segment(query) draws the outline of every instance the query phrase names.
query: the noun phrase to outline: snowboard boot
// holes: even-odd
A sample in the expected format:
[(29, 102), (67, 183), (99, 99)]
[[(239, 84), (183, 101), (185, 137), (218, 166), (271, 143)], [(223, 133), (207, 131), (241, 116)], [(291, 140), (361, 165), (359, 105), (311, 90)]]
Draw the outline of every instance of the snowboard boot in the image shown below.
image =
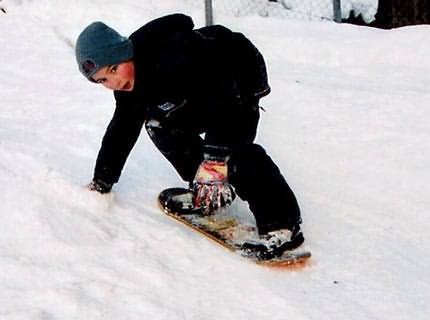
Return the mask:
[(265, 235), (261, 235), (259, 239), (245, 242), (242, 246), (243, 255), (252, 256), (259, 260), (268, 260), (282, 256), (284, 252), (293, 250), (300, 246), (305, 241), (299, 225), (296, 225), (290, 229), (281, 229), (269, 232)]
[[(209, 215), (200, 208), (195, 206), (194, 195), (192, 190), (184, 188), (170, 188), (161, 192), (159, 196), (160, 203), (162, 204), (162, 209), (178, 215), (194, 214)], [(234, 200), (236, 195), (234, 191), (231, 187), (232, 199)], [(222, 203), (221, 209), (226, 207), (230, 204)], [(214, 213), (214, 211), (209, 213), (209, 214)]]

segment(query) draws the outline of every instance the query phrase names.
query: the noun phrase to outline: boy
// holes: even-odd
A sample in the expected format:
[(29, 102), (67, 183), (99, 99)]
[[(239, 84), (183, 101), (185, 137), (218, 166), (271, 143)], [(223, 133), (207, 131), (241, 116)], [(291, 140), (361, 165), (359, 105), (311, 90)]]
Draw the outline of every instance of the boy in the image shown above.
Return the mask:
[(153, 20), (126, 38), (101, 22), (93, 22), (79, 35), (76, 46), (76, 58), (81, 72), (89, 80), (114, 91), (116, 107), (112, 120), (108, 126), (97, 158), (93, 180), (89, 185), (89, 189), (103, 193), (110, 192), (114, 183), (118, 182), (124, 164), (139, 135), (143, 125), (156, 146), (175, 168), (184, 181), (188, 182), (193, 193), (193, 206), (204, 214), (208, 214), (231, 203), (236, 193), (242, 199), (246, 201), (255, 217), (260, 237), (259, 241), (247, 244), (247, 252), (261, 258), (269, 251), (291, 249), (302, 244), (304, 239), (299, 226), (301, 222), (300, 212), (296, 198), (278, 168), (262, 147), (254, 143), (259, 119), (259, 99), (270, 93), (263, 56), (245, 36), (218, 25), (195, 29), (191, 18), (181, 14), (174, 14)]

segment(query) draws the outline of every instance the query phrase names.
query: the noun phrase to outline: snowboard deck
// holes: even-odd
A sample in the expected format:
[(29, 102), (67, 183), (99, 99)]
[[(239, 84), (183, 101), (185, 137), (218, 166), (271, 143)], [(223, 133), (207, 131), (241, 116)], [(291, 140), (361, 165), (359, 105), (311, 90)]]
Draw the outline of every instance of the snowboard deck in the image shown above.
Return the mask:
[(237, 218), (220, 211), (210, 215), (202, 215), (199, 213), (179, 213), (169, 208), (168, 203), (169, 196), (173, 193), (185, 193), (189, 190), (182, 188), (170, 188), (161, 192), (158, 198), (161, 209), (168, 216), (202, 235), (208, 239), (232, 252), (237, 254), (260, 265), (276, 268), (296, 268), (304, 266), (311, 256), (310, 251), (298, 248), (292, 251), (286, 251), (282, 256), (266, 260), (260, 260), (253, 256), (245, 255), (242, 249), (242, 244), (246, 241), (257, 238), (257, 231), (255, 226), (243, 223)]

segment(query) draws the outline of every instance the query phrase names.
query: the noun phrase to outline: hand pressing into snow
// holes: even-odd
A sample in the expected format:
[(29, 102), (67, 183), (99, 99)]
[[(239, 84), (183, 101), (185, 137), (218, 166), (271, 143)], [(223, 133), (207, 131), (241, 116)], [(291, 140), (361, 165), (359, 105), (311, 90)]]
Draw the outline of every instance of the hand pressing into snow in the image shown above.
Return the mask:
[(87, 186), (88, 189), (92, 191), (96, 191), (102, 194), (108, 193), (111, 191), (112, 185), (113, 184), (107, 183), (99, 179), (93, 179)]
[[(6, 13), (6, 9), (5, 9), (4, 5), (0, 5), (0, 11), (4, 13)], [(0, 0), (1, 3), (2, 0)]]

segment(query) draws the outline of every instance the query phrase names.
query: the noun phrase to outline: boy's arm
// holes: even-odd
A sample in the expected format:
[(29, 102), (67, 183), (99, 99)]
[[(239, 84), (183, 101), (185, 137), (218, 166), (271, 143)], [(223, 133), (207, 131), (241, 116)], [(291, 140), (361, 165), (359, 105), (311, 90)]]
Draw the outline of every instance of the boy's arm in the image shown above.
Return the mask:
[(231, 99), (222, 99), (213, 95), (211, 101), (207, 103), (210, 104), (210, 108), (207, 130), (205, 136), (205, 144), (211, 146), (219, 146), (226, 147), (230, 149), (246, 144), (253, 143), (257, 133), (257, 129), (259, 118), (259, 112), (258, 99), (247, 101), (238, 101), (232, 102)]
[[(122, 105), (118, 103), (115, 112), (105, 132), (96, 162), (93, 180), (98, 186), (103, 186), (104, 183), (107, 187), (106, 192), (110, 191), (111, 186), (118, 181), (127, 158), (139, 136), (142, 127), (144, 122), (144, 117), (139, 114), (139, 107), (131, 105)], [(90, 189), (105, 193), (94, 187), (92, 189), (90, 184)]]

